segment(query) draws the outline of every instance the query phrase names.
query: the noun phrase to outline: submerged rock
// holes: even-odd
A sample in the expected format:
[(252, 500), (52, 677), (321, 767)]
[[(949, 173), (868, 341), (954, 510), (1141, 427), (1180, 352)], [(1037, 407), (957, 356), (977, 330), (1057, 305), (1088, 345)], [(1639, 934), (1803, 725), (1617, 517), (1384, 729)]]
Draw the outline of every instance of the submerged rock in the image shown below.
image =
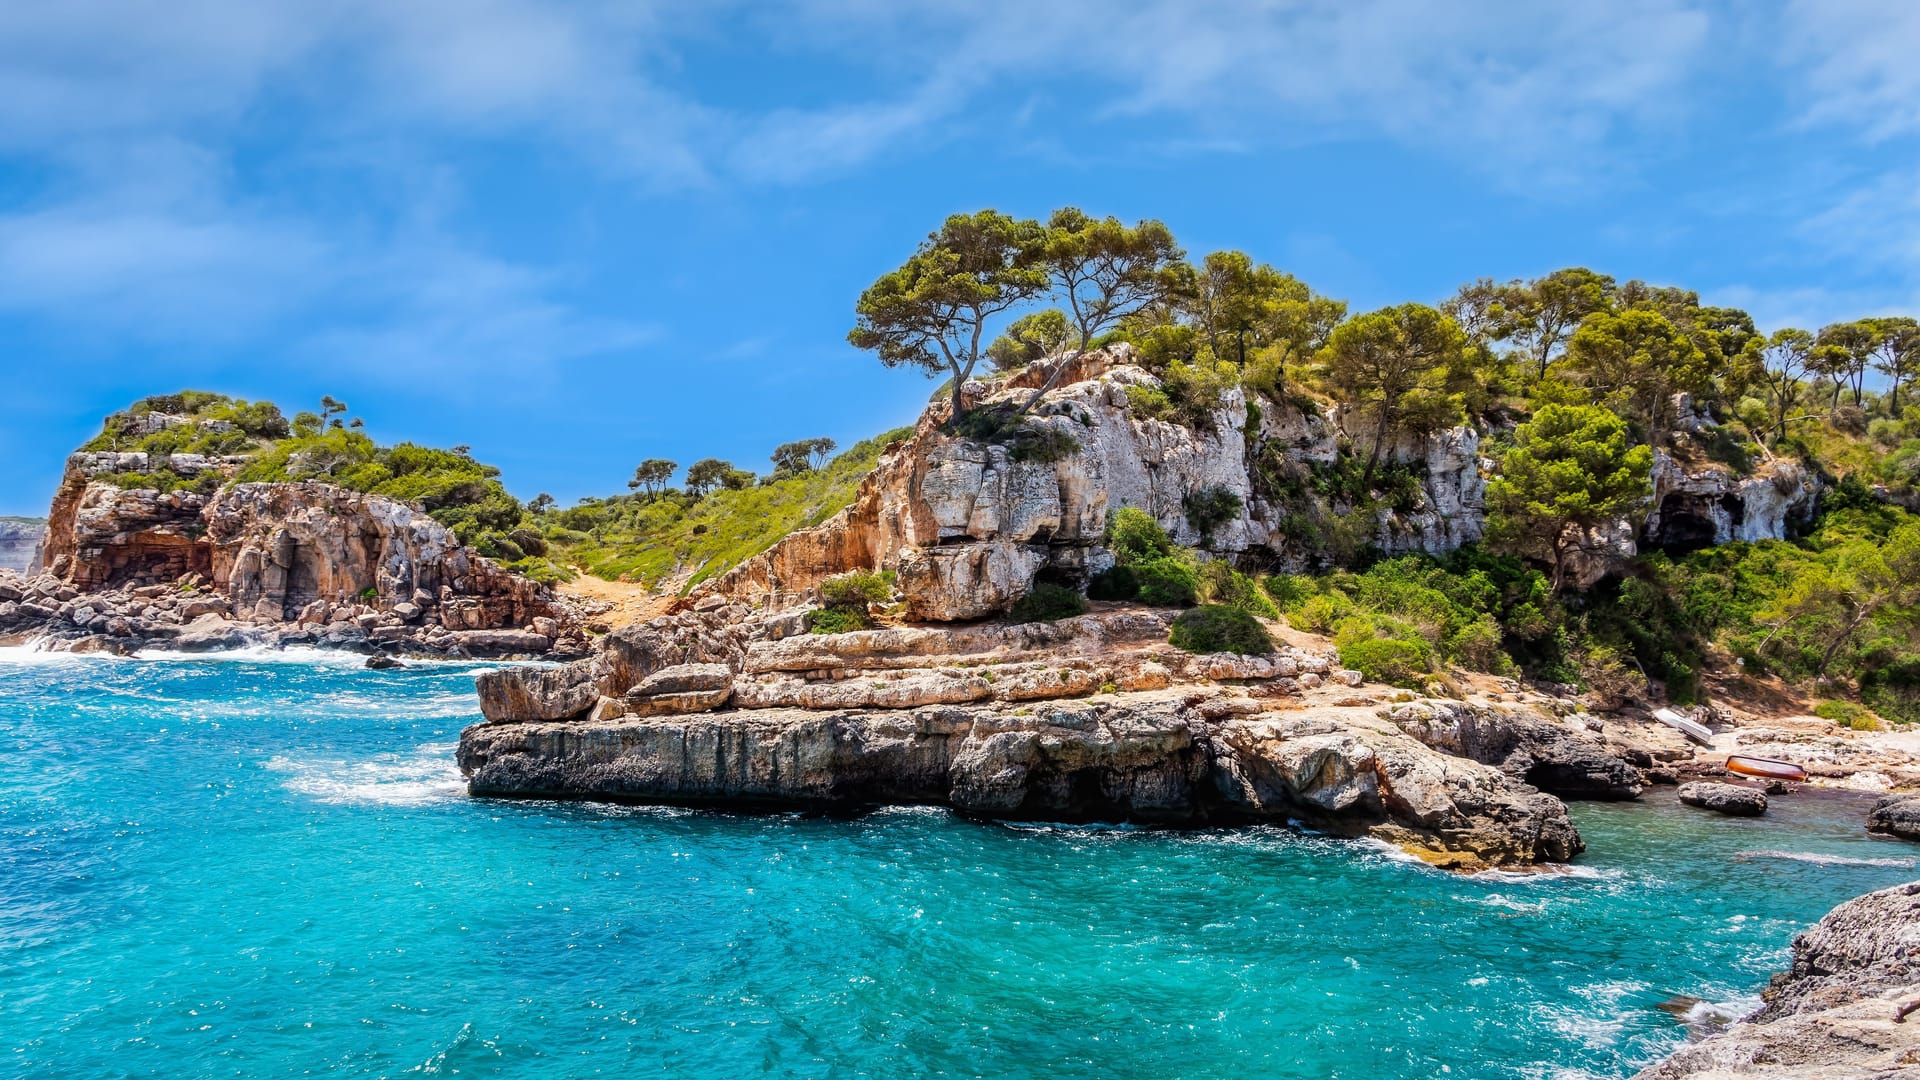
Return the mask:
[(1794, 941), (1791, 967), (1776, 977), (1763, 995), (1766, 1004), (1751, 1016), (1639, 1073), (1635, 1080), (1715, 1080), (1746, 1076), (1793, 1080), (1863, 1080), (1912, 1076), (1920, 1071), (1920, 1017), (1907, 1018), (1920, 1009), (1920, 881), (1864, 895), (1838, 906)]
[(1768, 803), (1767, 794), (1762, 790), (1724, 783), (1700, 781), (1684, 784), (1678, 789), (1677, 796), (1682, 803), (1731, 816), (1759, 816), (1765, 813)]

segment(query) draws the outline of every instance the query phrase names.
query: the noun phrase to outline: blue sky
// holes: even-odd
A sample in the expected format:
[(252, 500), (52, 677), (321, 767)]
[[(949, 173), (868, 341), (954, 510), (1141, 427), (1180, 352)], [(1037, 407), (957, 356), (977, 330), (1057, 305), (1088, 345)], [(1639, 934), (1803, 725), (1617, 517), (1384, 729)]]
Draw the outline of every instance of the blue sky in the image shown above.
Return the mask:
[(1409, 299), (1437, 301), (1466, 279), (1526, 276), (1571, 264), (1698, 289), (1710, 302), (1747, 306), (1767, 329), (1920, 307), (1920, 5), (1904, 0), (1720, 5), (1654, 0), (1599, 4), (1068, 0), (923, 4), (869, 0), (678, 4), (459, 0), (173, 0), (29, 0), (0, 6), (0, 365), (10, 406), (0, 433), (0, 513), (43, 513), (65, 454), (113, 410), (143, 395), (193, 386), (305, 408), (328, 392), (347, 401), (378, 439), (470, 444), (523, 497), (618, 492), (640, 458), (721, 456), (757, 469), (774, 443), (825, 433), (844, 443), (911, 419), (934, 387), (845, 346), (854, 298), (949, 212), (990, 206), (1037, 217), (1058, 205), (1167, 222), (1191, 253), (1238, 246), (1363, 309)]

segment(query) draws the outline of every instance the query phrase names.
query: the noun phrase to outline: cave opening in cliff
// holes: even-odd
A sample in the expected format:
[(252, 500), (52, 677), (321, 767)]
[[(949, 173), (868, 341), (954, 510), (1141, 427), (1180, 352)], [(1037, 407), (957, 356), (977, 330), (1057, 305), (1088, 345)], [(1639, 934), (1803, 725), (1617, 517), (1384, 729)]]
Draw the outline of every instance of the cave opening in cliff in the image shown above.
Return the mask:
[(1676, 494), (1668, 496), (1661, 502), (1657, 532), (1653, 539), (1656, 545), (1671, 556), (1678, 556), (1712, 546), (1716, 539), (1716, 530), (1710, 505), (1700, 498)]

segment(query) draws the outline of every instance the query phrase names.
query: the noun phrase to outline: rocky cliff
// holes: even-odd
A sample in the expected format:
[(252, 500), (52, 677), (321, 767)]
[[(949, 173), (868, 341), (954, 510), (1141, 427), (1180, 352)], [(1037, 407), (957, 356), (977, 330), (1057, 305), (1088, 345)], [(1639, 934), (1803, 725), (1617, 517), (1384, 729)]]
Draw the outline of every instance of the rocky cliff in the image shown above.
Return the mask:
[(30, 572), (35, 566), (39, 557), (41, 541), (47, 529), (44, 522), (15, 519), (0, 520), (0, 568), (22, 573)]
[(1765, 1005), (1752, 1016), (1638, 1074), (1637, 1080), (1703, 1080), (1740, 1077), (1767, 1077), (1782, 1080), (1874, 1080), (1920, 1076), (1920, 881), (1861, 896), (1839, 906), (1794, 941), (1792, 965), (1764, 992)]
[[(470, 552), (439, 522), (406, 503), (319, 483), (236, 484), (224, 482), (235, 462), (178, 453), (158, 462), (142, 452), (73, 454), (51, 508), (44, 545), (45, 578), (11, 585), (22, 605), (0, 615), (0, 633), (49, 635), (57, 640), (106, 636), (118, 650), (158, 641), (197, 648), (267, 640), (474, 654), (580, 652), (586, 645), (575, 614), (546, 588)], [(163, 473), (204, 483), (170, 491), (124, 486), (101, 478)], [(192, 593), (204, 606), (189, 619), (167, 618), (170, 608), (152, 601), (178, 593)], [(187, 622), (210, 617), (223, 623), (187, 633)]]
[[(893, 569), (910, 618), (933, 621), (968, 620), (1005, 610), (1044, 575), (1079, 583), (1111, 562), (1101, 543), (1109, 512), (1125, 505), (1149, 511), (1177, 541), (1235, 561), (1300, 569), (1316, 559), (1310, 516), (1302, 513), (1301, 483), (1337, 460), (1353, 419), (1344, 408), (1321, 410), (1305, 400), (1252, 402), (1240, 388), (1227, 389), (1204, 419), (1189, 425), (1140, 415), (1129, 400), (1129, 388), (1159, 389), (1160, 381), (1135, 364), (1132, 347), (1119, 344), (1080, 358), (1027, 421), (1036, 442), (1056, 449), (1039, 455), (1019, 443), (960, 437), (945, 430), (943, 406), (931, 408), (910, 439), (890, 447), (846, 511), (815, 528), (797, 532), (719, 579), (709, 591), (759, 605), (797, 602), (826, 577), (855, 569)], [(1769, 463), (1752, 474), (1661, 454), (1644, 529), (1637, 534), (1623, 523), (1614, 554), (1623, 559), (1645, 545), (1680, 550), (1719, 542), (1783, 537), (1791, 523), (1811, 516), (1818, 486), (1797, 463)], [(1368, 510), (1352, 536), (1389, 553), (1445, 553), (1482, 536), (1488, 461), (1474, 428), (1459, 427), (1396, 438), (1382, 455), (1407, 485), (1391, 503)], [(1046, 374), (1044, 364), (999, 382), (967, 384), (966, 398), (976, 411), (1020, 401)], [(1203, 534), (1185, 514), (1189, 495), (1228, 492), (1241, 510)], [(1323, 520), (1360, 512), (1337, 504), (1320, 508)], [(1675, 450), (1690, 460), (1699, 458), (1688, 435)], [(1592, 577), (1613, 565), (1602, 561), (1589, 568)]]
[(881, 803), (938, 804), (983, 817), (1197, 824), (1289, 820), (1390, 841), (1438, 865), (1470, 866), (1567, 860), (1582, 846), (1560, 802), (1507, 771), (1433, 749), (1350, 689), (1361, 681), (1325, 656), (1287, 647), (1265, 656), (1191, 655), (1166, 645), (1166, 613), (1118, 606), (1051, 623), (890, 628), (831, 635), (804, 635), (794, 613), (757, 612), (710, 598), (694, 609), (613, 632), (596, 655), (561, 667), (490, 670), (477, 680), (485, 722), (462, 732), (458, 759), (474, 794), (611, 799), (661, 803), (849, 809)]

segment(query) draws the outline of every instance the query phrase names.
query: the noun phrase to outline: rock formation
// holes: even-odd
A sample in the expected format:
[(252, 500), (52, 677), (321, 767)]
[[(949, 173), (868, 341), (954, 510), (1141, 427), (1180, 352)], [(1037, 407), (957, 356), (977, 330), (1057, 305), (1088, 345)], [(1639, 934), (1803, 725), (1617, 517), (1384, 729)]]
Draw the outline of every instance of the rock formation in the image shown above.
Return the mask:
[[(965, 621), (1007, 610), (1042, 574), (1080, 584), (1112, 561), (1100, 544), (1109, 512), (1125, 505), (1148, 511), (1179, 542), (1224, 558), (1300, 568), (1316, 556), (1298, 535), (1297, 506), (1260, 478), (1274, 462), (1304, 472), (1336, 461), (1351, 416), (1342, 408), (1321, 412), (1297, 402), (1249, 401), (1242, 389), (1230, 388), (1203, 421), (1190, 426), (1140, 415), (1130, 405), (1128, 388), (1157, 388), (1160, 380), (1137, 365), (1132, 347), (1119, 344), (1080, 358), (1026, 421), (1053, 455), (946, 432), (943, 407), (931, 408), (910, 439), (889, 447), (848, 508), (818, 527), (797, 532), (708, 585), (709, 592), (758, 605), (780, 606), (800, 600), (825, 577), (855, 569), (893, 569), (912, 620)], [(1596, 581), (1644, 544), (1678, 550), (1709, 543), (1784, 537), (1791, 524), (1811, 517), (1818, 485), (1797, 463), (1771, 461), (1750, 477), (1718, 464), (1688, 464), (1663, 451), (1658, 457), (1646, 526), (1638, 535), (1625, 521), (1599, 540), (1611, 554), (1581, 567), (1577, 576)], [(1427, 434), (1402, 433), (1384, 449), (1383, 462), (1412, 476), (1413, 495), (1371, 513), (1366, 538), (1382, 551), (1444, 553), (1482, 537), (1486, 478), (1493, 464), (1481, 456), (1479, 432), (1459, 426)], [(998, 383), (970, 382), (965, 393), (972, 409), (991, 410), (1021, 400), (1047, 373), (1044, 362)], [(1183, 512), (1188, 495), (1217, 490), (1232, 494), (1242, 510), (1202, 536)], [(1691, 462), (1705, 458), (1689, 444), (1675, 450)]]
[(1768, 801), (1766, 793), (1758, 789), (1732, 784), (1703, 781), (1697, 781), (1681, 785), (1676, 795), (1681, 803), (1730, 816), (1760, 816), (1766, 812)]
[(1763, 993), (1766, 1004), (1755, 1014), (1639, 1073), (1636, 1080), (1717, 1080), (1740, 1077), (1765, 1077), (1780, 1080), (1886, 1080), (1920, 1074), (1920, 950), (1920, 881), (1861, 896), (1838, 906), (1794, 941), (1792, 965)]
[(1893, 795), (1879, 800), (1872, 809), (1867, 820), (1867, 830), (1909, 840), (1920, 841), (1920, 795)]
[(1299, 695), (1359, 681), (1323, 657), (1288, 648), (1267, 656), (1187, 655), (1166, 645), (1166, 613), (1117, 608), (1046, 624), (906, 627), (797, 637), (797, 613), (765, 613), (709, 602), (702, 607), (613, 632), (597, 655), (561, 667), (500, 669), (477, 678), (485, 722), (463, 731), (458, 759), (474, 794), (608, 799), (716, 805), (854, 808), (881, 803), (934, 803), (980, 816), (1195, 824), (1261, 820), (1302, 820), (1335, 831), (1390, 840), (1440, 865), (1470, 866), (1564, 860), (1581, 849), (1561, 802), (1498, 770), (1431, 750), (1361, 703), (1300, 708)]
[[(94, 452), (73, 454), (50, 511), (43, 554), (47, 580), (18, 581), (10, 587), (30, 602), (0, 614), (0, 634), (37, 634), (61, 640), (106, 635), (115, 649), (160, 643), (191, 649), (274, 642), (477, 655), (579, 653), (586, 647), (574, 613), (545, 588), (470, 552), (443, 525), (409, 504), (319, 483), (222, 484), (235, 462), (178, 453), (159, 463), (143, 453)], [(212, 493), (122, 488), (99, 477), (162, 470), (187, 479), (213, 474)]]
[(1397, 705), (1386, 711), (1389, 719), (1423, 744), (1494, 766), (1516, 778), (1565, 798), (1624, 800), (1637, 798), (1645, 789), (1645, 780), (1638, 768), (1598, 740), (1529, 711), (1485, 708), (1464, 703), (1435, 701)]

